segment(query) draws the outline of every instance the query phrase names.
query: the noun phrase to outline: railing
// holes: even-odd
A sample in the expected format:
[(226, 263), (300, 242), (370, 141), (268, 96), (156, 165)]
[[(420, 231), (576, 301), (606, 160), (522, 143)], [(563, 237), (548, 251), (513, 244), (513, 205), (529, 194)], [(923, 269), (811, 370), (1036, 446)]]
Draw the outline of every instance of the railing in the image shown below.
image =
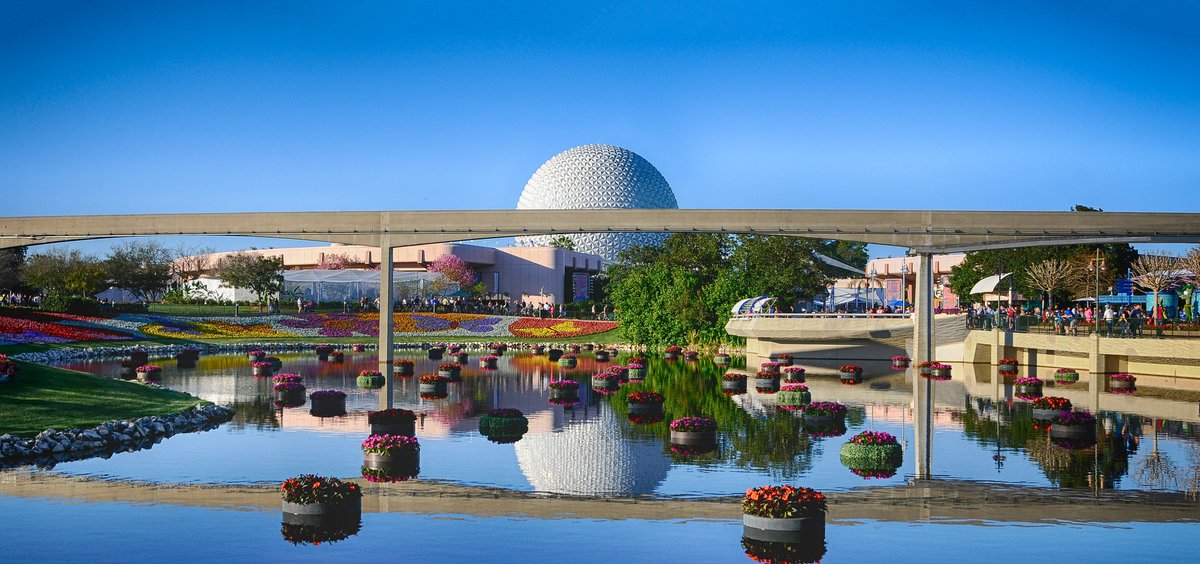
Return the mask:
[(1069, 336), (1091, 336), (1098, 330), (1101, 337), (1124, 338), (1200, 338), (1200, 322), (1181, 322), (1174, 320), (1158, 320), (1158, 324), (1152, 324), (1149, 318), (1116, 319), (1110, 323), (1100, 320), (1098, 329), (1095, 319), (1090, 322), (1083, 318), (1065, 319), (1058, 321), (1030, 315), (1022, 315), (1011, 318), (1003, 314), (984, 315), (968, 314), (967, 329), (988, 331), (998, 328), (1011, 332), (1026, 333), (1055, 334)]
[(834, 313), (758, 313), (736, 314), (731, 317), (735, 319), (758, 318), (782, 318), (786, 319), (791, 318), (799, 319), (812, 318), (842, 318), (865, 319), (875, 318), (884, 319), (902, 319), (911, 318), (913, 314), (909, 313), (886, 313), (882, 314), (876, 313)]

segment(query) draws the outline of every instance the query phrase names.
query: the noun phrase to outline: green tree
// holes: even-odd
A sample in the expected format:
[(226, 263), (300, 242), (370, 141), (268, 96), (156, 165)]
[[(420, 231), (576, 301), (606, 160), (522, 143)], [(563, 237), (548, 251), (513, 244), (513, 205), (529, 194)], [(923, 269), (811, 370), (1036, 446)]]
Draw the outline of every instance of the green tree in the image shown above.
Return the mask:
[(24, 287), (21, 278), (21, 272), (26, 255), (26, 247), (15, 247), (17, 248), (0, 249), (0, 291), (21, 291)]
[(236, 253), (222, 259), (218, 265), (218, 272), (222, 281), (222, 286), (234, 288), (243, 288), (252, 290), (257, 294), (260, 311), (262, 306), (272, 295), (283, 291), (282, 258), (252, 255), (245, 253)]
[(113, 286), (126, 290), (145, 303), (159, 299), (166, 290), (172, 278), (172, 252), (154, 240), (132, 241), (113, 247), (105, 262), (109, 279)]
[(570, 251), (575, 251), (575, 244), (573, 240), (566, 235), (559, 235), (549, 242), (549, 246), (560, 248)]
[(23, 281), (29, 286), (43, 291), (49, 296), (57, 296), (90, 299), (109, 287), (107, 270), (101, 261), (76, 249), (69, 250), (60, 248), (44, 253), (31, 255), (22, 269)]
[(755, 295), (773, 295), (781, 307), (789, 307), (823, 292), (828, 279), (814, 256), (821, 242), (809, 239), (780, 236), (745, 235), (738, 238), (738, 245), (731, 257), (731, 264), (743, 272), (745, 281), (743, 298)]

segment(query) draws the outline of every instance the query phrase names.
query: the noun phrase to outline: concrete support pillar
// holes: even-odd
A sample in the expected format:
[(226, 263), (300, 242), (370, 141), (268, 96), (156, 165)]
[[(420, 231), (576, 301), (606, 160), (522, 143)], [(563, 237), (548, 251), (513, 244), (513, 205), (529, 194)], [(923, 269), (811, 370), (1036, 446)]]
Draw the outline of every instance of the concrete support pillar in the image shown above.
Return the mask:
[[(916, 277), (914, 349), (914, 360), (918, 365), (923, 362), (934, 360), (935, 350), (932, 254), (920, 252), (917, 267)], [(914, 375), (914, 419), (915, 475), (916, 479), (929, 479), (932, 473), (932, 380)]]
[(1098, 413), (1100, 409), (1100, 397), (1106, 385), (1106, 357), (1100, 351), (1100, 339), (1099, 330), (1091, 335), (1088, 367), (1089, 373), (1089, 390), (1090, 408), (1094, 413)]
[(389, 409), (393, 407), (393, 393), (395, 388), (394, 359), (394, 321), (393, 317), (394, 299), (393, 292), (394, 268), (391, 235), (385, 234), (380, 237), (381, 254), (380, 260), (379, 331), (378, 354), (379, 368), (385, 377), (385, 385), (381, 388), (379, 405), (381, 409)]
[(993, 340), (991, 349), (989, 370), (993, 389), (992, 396), (994, 399), (998, 399), (1002, 396), (1001, 392), (1003, 388), (1003, 377), (999, 375), (998, 370), (999, 361), (1002, 359), (1005, 351), (1005, 331), (998, 327), (994, 327), (992, 333)]

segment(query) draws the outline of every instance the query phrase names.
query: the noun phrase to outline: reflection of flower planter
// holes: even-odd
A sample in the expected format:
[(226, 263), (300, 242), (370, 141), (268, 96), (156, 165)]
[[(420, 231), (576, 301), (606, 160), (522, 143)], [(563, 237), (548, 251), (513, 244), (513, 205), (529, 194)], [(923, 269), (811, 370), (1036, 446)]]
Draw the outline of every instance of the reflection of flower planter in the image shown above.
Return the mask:
[(452, 356), (457, 363), (465, 365), (469, 360), (469, 354), (465, 352), (460, 352)]
[(394, 373), (399, 376), (413, 376), (415, 368), (413, 363), (399, 363), (394, 366)]
[(613, 376), (603, 375), (597, 375), (592, 378), (592, 389), (611, 391), (617, 390), (620, 386), (619, 378)]
[(415, 420), (410, 421), (397, 421), (385, 423), (371, 423), (371, 435), (382, 435), (386, 434), (408, 436), (415, 436)]
[(779, 378), (777, 377), (767, 378), (755, 377), (755, 389), (760, 393), (772, 394), (777, 392), (779, 388)]
[(664, 359), (667, 360), (678, 360), (679, 356), (678, 353), (668, 352), (669, 353), (664, 353)]
[(744, 378), (739, 380), (722, 380), (721, 385), (722, 390), (732, 392), (739, 394), (747, 392), (747, 382)]
[[(281, 534), (284, 540), (296, 545), (303, 545), (308, 544), (315, 545), (332, 543), (344, 540), (358, 533), (361, 528), (361, 520), (359, 514), (344, 518), (318, 518), (316, 523), (299, 523), (291, 522), (285, 513), (281, 528)], [(293, 521), (299, 518), (292, 517)]]
[(554, 349), (552, 348), (547, 351), (548, 360), (554, 362), (560, 360), (560, 359), (564, 353), (564, 351), (560, 349)]
[(595, 360), (598, 362), (610, 362), (610, 354), (605, 350), (595, 350)]
[(304, 405), (306, 398), (306, 390), (302, 387), (297, 389), (283, 390), (272, 390), (272, 396), (273, 400), (284, 406), (293, 407), (298, 407)]
[(363, 453), (363, 475), (373, 482), (392, 481), (404, 481), (417, 476), (420, 471), (420, 450), (412, 450), (391, 451), (384, 453)]
[(131, 351), (129, 355), (130, 360), (141, 365), (147, 364), (149, 359), (149, 353), (145, 351)]
[(1032, 385), (1034, 384), (1027, 384), (1025, 385), (1018, 385), (1014, 386), (1014, 394), (1018, 396), (1031, 396), (1035, 397), (1043, 395), (1043, 386), (1040, 384)]
[(826, 552), (825, 536), (823, 532), (811, 535), (794, 542), (780, 542), (755, 539), (744, 534), (741, 543), (747, 557), (757, 562), (787, 564), (800, 564), (820, 562)]
[(136, 368), (141, 364), (130, 361), (124, 361), (119, 369), (118, 376), (122, 379), (128, 380), (136, 378)]
[(454, 382), (461, 381), (461, 369), (438, 369), (438, 375), (444, 377), (450, 382)]
[(268, 363), (259, 361), (256, 365), (252, 367), (253, 375), (261, 377), (268, 377), (274, 375), (274, 368)]
[(1129, 394), (1137, 390), (1135, 386), (1136, 379), (1130, 375), (1128, 378), (1118, 377), (1118, 375), (1113, 375), (1108, 378), (1108, 391), (1120, 394)]
[(630, 402), (628, 405), (628, 417), (657, 417), (661, 418), (663, 415), (663, 403), (644, 403)]
[(265, 351), (251, 351), (247, 353), (247, 358), (248, 362), (252, 363), (256, 362), (263, 361), (265, 357)]
[(443, 381), (441, 382), (423, 382), (419, 383), (419, 393), (426, 394), (447, 394), (447, 382)]
[(699, 353), (696, 351), (688, 351), (683, 354), (685, 359), (686, 360), (694, 361), (699, 359)]
[(346, 399), (344, 395), (338, 396), (322, 396), (313, 394), (309, 396), (311, 414), (318, 417), (328, 417), (345, 415), (346, 411)]
[(283, 365), (282, 360), (277, 357), (266, 357), (263, 362), (267, 362), (271, 365), (273, 372), (278, 372), (282, 369)]
[(731, 362), (731, 357), (726, 354), (718, 354), (713, 357), (713, 361), (715, 365), (720, 366), (728, 366)]
[(1055, 373), (1055, 382), (1061, 384), (1072, 384), (1077, 382), (1079, 378), (1078, 372), (1074, 371), (1060, 371)]
[(743, 514), (743, 536), (755, 540), (773, 542), (803, 542), (815, 537), (823, 539), (825, 527), (825, 518), (823, 513), (819, 516), (791, 518), (783, 518), (761, 517), (747, 514)]
[(352, 344), (351, 348), (352, 352), (360, 353), (361, 352), (365, 352), (366, 349), (365, 344)]
[(570, 403), (578, 401), (579, 397), (578, 393), (578, 389), (552, 389), (550, 392), (550, 401), (557, 403)]
[(288, 524), (319, 525), (333, 521), (351, 519), (361, 516), (361, 497), (354, 496), (335, 503), (317, 503), (299, 504), (286, 501), (282, 501), (283, 522)]
[(1034, 408), (1032, 410), (1032, 419), (1046, 421), (1053, 420), (1058, 417), (1058, 415), (1064, 411), (1069, 411), (1070, 407), (1062, 410), (1056, 409)]
[(546, 354), (546, 348), (541, 345), (537, 345), (532, 347), (531, 352), (534, 355), (542, 355)]
[(490, 357), (486, 356), (479, 359), (481, 368), (486, 369), (496, 369), (498, 365), (498, 358), (492, 356)]
[(1016, 373), (1019, 366), (1015, 363), (1002, 363), (998, 365), (998, 371), (1002, 373)]
[(947, 380), (951, 378), (951, 368), (932, 368), (931, 370), (930, 377), (934, 379), (940, 379)]
[(437, 347), (429, 348), (427, 354), (428, 359), (433, 360), (438, 360), (442, 359), (444, 353), (444, 349)]
[(844, 426), (845, 414), (837, 415), (829, 415), (823, 414), (817, 415), (805, 413), (804, 419), (805, 425), (822, 426), (830, 426), (839, 425)]
[(195, 368), (199, 355), (199, 351), (194, 349), (190, 349), (181, 352), (176, 355), (177, 367), (186, 369)]
[(634, 381), (639, 381), (644, 379), (646, 374), (646, 368), (628, 368), (628, 374), (629, 380)]
[(930, 377), (932, 374), (932, 369), (926, 366), (921, 366), (918, 370), (919, 375), (923, 377)]
[(846, 384), (858, 384), (862, 382), (862, 371), (853, 371), (847, 372), (843, 371), (838, 373), (841, 383)]
[(575, 368), (577, 365), (577, 359), (573, 357), (568, 357), (564, 356), (559, 358), (558, 361), (560, 367), (567, 368)]

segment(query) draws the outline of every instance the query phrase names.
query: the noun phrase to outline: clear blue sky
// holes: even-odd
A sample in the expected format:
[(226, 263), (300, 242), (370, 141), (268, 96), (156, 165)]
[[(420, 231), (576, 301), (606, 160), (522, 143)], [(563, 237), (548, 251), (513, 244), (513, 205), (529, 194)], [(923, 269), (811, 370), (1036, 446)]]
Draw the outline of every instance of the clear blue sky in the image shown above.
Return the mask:
[[(555, 153), (587, 142), (620, 144), (646, 157), (666, 176), (683, 208), (741, 207), (1064, 210), (1079, 202), (1112, 211), (1200, 211), (1200, 4), (1192, 2), (819, 2), (786, 2), (723, 6), (703, 2), (551, 3), (546, 4), (353, 2), (68, 2), (8, 0), (0, 5), (0, 215), (238, 211), (512, 208), (532, 171)], [(222, 249), (250, 245), (235, 239), (217, 243)]]

